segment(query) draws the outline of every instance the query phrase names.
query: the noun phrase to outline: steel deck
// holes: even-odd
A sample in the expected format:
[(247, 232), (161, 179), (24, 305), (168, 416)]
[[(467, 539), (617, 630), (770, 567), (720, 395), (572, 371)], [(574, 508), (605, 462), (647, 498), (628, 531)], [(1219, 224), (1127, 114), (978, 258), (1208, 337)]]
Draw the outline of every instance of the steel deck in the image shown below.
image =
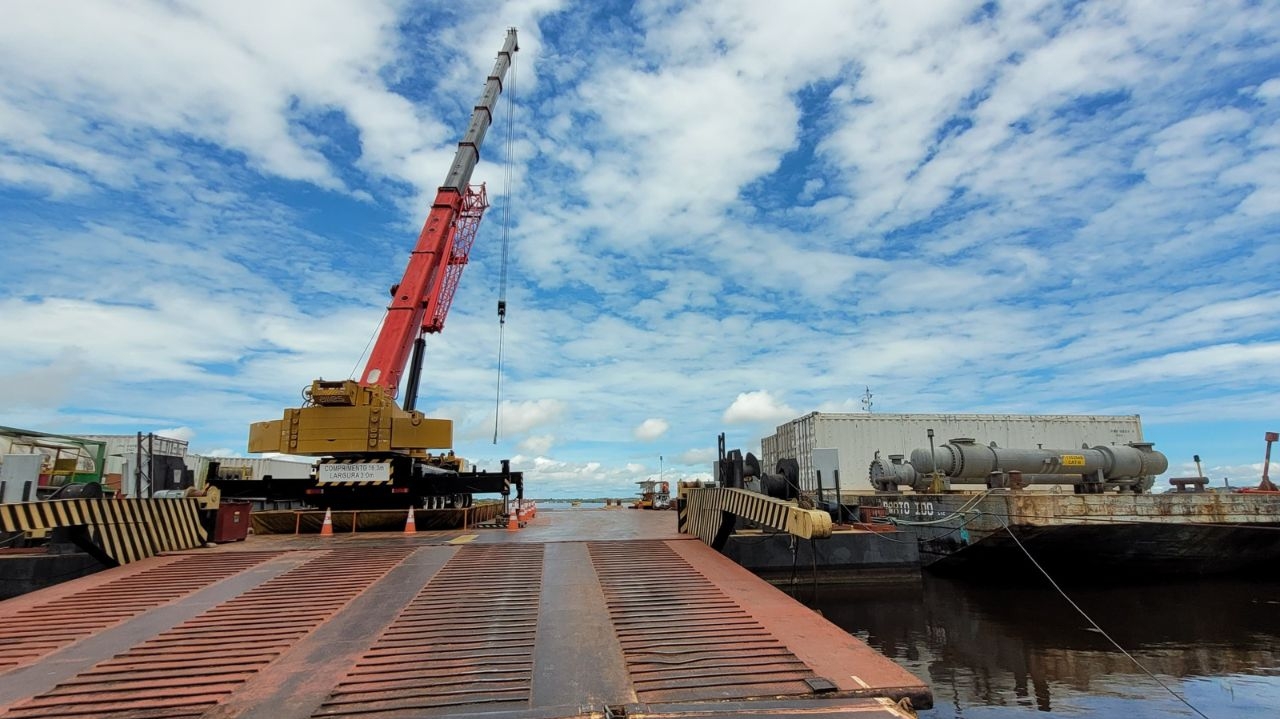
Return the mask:
[(488, 716), (497, 719), (627, 716), (906, 716), (894, 702), (908, 697), (919, 708), (932, 700), (923, 682), (697, 540), (676, 534), (674, 514), (631, 510), (568, 510), (542, 513), (521, 531), (483, 530), (371, 535), (256, 537), (244, 543), (163, 555), (0, 603), (0, 719), (41, 719), (46, 717), (263, 718)]

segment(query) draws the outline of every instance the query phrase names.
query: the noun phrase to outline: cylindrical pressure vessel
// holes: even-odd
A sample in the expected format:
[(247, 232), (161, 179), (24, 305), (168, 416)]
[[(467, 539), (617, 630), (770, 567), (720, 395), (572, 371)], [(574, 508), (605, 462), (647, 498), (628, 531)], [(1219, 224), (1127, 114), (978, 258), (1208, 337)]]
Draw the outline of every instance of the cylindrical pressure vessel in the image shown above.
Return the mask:
[(882, 459), (877, 453), (870, 466), (869, 471), (870, 482), (875, 489), (882, 491), (896, 491), (899, 485), (915, 487), (920, 479), (920, 475), (912, 465), (903, 462), (903, 455), (897, 454), (889, 455), (888, 460)]
[(927, 449), (916, 449), (911, 454), (911, 464), (921, 473), (931, 472), (936, 463), (937, 471), (948, 478), (985, 480), (994, 473), (1021, 472), (1028, 475), (1073, 475), (1111, 481), (1156, 475), (1165, 471), (1168, 465), (1167, 458), (1148, 443), (1135, 443), (1123, 446), (1099, 446), (1089, 449), (1029, 449), (1003, 448), (978, 444), (971, 439), (955, 439), (941, 445), (932, 453)]
[(1107, 479), (1160, 475), (1168, 469), (1168, 460), (1164, 454), (1154, 450), (1152, 443), (1131, 443), (1123, 446), (1099, 446), (1092, 448), (1108, 456), (1108, 466)]

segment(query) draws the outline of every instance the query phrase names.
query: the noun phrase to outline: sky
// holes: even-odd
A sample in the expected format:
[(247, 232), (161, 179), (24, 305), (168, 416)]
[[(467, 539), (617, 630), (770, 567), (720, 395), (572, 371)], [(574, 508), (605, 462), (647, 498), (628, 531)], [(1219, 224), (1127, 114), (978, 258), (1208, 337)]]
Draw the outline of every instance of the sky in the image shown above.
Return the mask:
[[(641, 479), (706, 476), (721, 431), (731, 446), (754, 451), (776, 425), (812, 411), (857, 412), (869, 388), (873, 412), (1141, 414), (1146, 438), (1170, 456), (1170, 476), (1194, 475), (1194, 453), (1211, 479), (1254, 484), (1262, 473), (1263, 433), (1280, 427), (1280, 5), (1271, 2), (1114, 0), (1104, 2), (818, 1), (779, 8), (773, 1), (680, 2), (438, 1), (7, 2), (0, 45), (0, 424), (59, 433), (166, 432), (205, 454), (244, 455), (250, 422), (280, 417), (313, 379), (355, 376), (507, 30), (518, 27), (520, 47), (474, 177), (493, 199), (443, 332), (429, 338), (419, 410), (455, 422), (455, 451), (487, 469), (510, 457), (534, 496), (627, 496)], [(497, 312), (504, 237), (509, 241), (501, 395)]]

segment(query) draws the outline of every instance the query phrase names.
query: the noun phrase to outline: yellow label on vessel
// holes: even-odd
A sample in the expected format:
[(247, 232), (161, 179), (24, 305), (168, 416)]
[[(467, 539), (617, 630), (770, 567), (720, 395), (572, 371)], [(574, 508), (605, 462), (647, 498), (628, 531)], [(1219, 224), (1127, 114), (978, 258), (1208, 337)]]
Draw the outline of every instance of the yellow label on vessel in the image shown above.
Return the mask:
[(1064, 466), (1083, 466), (1086, 464), (1084, 455), (1061, 455), (1061, 464)]

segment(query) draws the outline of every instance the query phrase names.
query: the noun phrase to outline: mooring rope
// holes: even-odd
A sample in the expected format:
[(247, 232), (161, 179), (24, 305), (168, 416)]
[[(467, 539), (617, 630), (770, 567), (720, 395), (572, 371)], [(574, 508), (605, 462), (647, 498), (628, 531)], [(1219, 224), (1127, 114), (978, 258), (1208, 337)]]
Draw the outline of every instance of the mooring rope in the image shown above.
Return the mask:
[(1210, 719), (1205, 713), (1193, 705), (1184, 697), (1176, 692), (1161, 680), (1135, 657), (1126, 650), (1079, 606), (1060, 586), (1036, 559), (1032, 555), (1013, 532), (1002, 516), (994, 514), (986, 513), (1000, 520), (1005, 531), (1019, 548), (1051, 585), (1070, 605), (1083, 618), (1101, 635), (1148, 676), (1171, 695), (1190, 709), (1203, 719)]

